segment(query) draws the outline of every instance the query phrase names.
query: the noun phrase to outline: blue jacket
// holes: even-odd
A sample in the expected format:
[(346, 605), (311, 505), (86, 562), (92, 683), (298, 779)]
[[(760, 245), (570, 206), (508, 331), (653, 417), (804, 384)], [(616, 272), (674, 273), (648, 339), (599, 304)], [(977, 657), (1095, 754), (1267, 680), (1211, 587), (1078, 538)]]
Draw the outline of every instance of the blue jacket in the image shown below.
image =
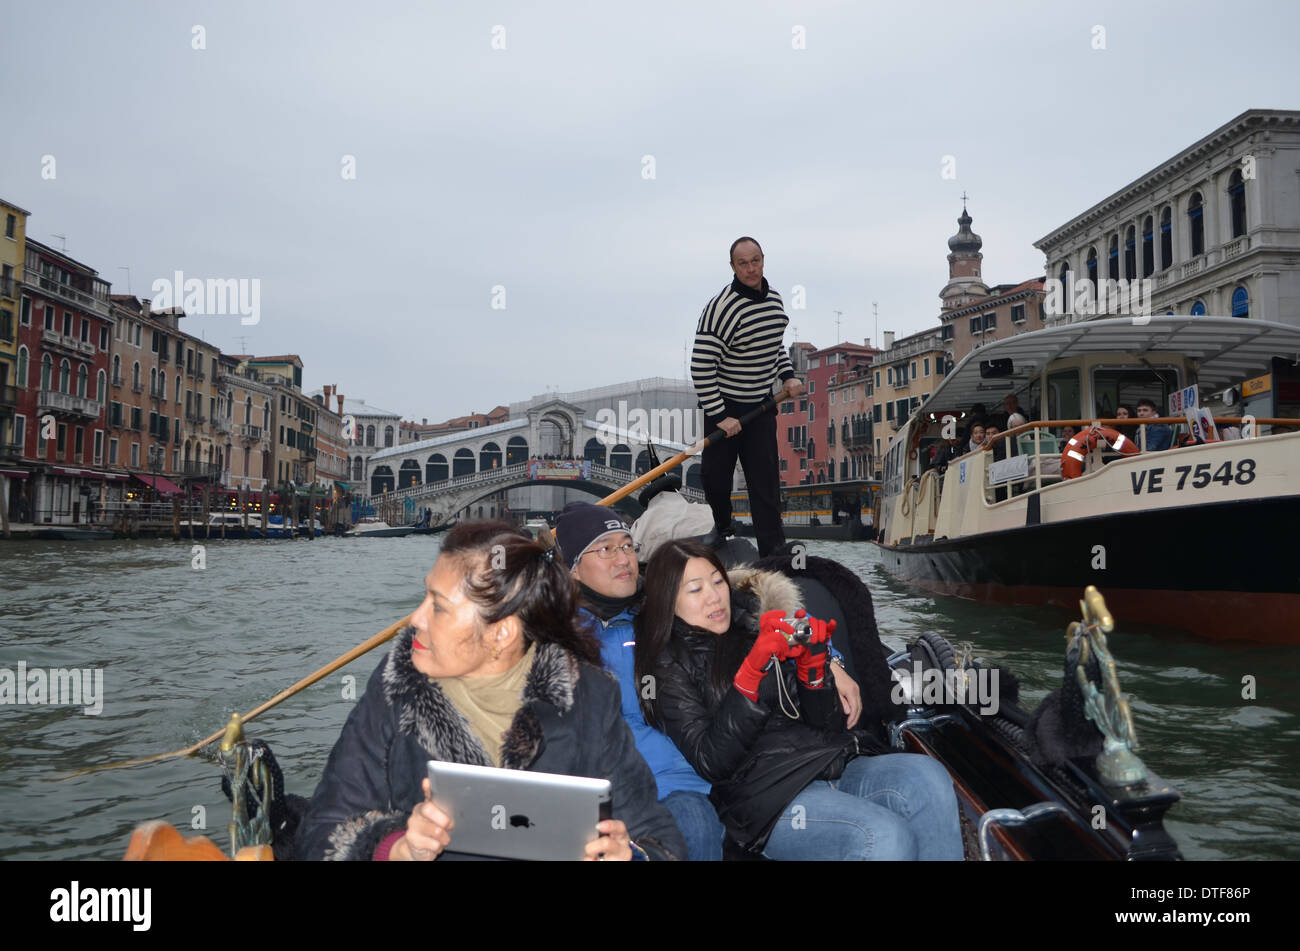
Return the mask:
[(1172, 441), (1172, 428), (1167, 424), (1148, 424), (1143, 427), (1146, 432), (1146, 451), (1162, 451), (1170, 448)]
[(621, 710), (623, 718), (631, 729), (636, 747), (653, 772), (661, 800), (678, 789), (709, 794), (711, 784), (700, 778), (668, 736), (646, 723), (639, 704), (639, 692), (635, 682), (634, 659), (635, 636), (633, 626), (634, 609), (626, 609), (606, 623), (582, 608), (581, 614), (592, 624), (592, 631), (600, 642), (604, 666), (617, 677), (621, 693)]

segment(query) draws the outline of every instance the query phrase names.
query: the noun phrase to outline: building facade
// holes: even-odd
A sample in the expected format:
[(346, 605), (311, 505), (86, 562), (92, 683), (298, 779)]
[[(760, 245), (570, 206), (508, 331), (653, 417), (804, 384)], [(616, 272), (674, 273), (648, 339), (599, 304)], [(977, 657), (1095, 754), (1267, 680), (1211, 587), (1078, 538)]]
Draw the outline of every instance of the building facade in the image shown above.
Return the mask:
[(896, 340), (891, 332), (884, 333), (884, 351), (877, 355), (872, 373), (874, 390), (872, 410), (874, 458), (878, 462), (889, 448), (900, 427), (929, 396), (943, 379), (947, 356), (940, 326)]
[(0, 216), (4, 223), (3, 234), (0, 238), (0, 472), (11, 472), (0, 483), (0, 505), (12, 519), (9, 506), (12, 485), (28, 477), (25, 469), (21, 467), (22, 454), (20, 440), (15, 432), (15, 415), (18, 409), (20, 389), (25, 387), (30, 364), (30, 350), (25, 350), (20, 376), (18, 335), (20, 326), (31, 324), (31, 298), (20, 291), (25, 261), (27, 211), (0, 198)]
[[(1134, 299), (1148, 312), (1249, 317), (1292, 324), (1300, 323), (1300, 161), (1300, 111), (1248, 110), (1035, 242), (1046, 258), (1047, 275), (1062, 292), (1047, 295), (1045, 305), (1048, 324), (1130, 313)], [(1113, 282), (1103, 300), (1098, 292), (1102, 281)]]

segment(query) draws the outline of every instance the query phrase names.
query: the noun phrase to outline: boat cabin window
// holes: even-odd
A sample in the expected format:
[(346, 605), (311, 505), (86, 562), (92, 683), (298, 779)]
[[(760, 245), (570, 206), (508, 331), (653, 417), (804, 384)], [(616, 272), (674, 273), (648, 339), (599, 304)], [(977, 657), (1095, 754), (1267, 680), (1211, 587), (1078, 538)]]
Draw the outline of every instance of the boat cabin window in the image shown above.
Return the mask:
[(1056, 420), (1081, 418), (1082, 410), (1081, 400), (1080, 371), (1075, 368), (1048, 373), (1047, 378), (1047, 400), (1045, 405), (1041, 393), (1041, 378), (1033, 378), (1028, 391), (1028, 401), (1022, 399), (1022, 406), (1029, 406), (1033, 415), (1029, 418), (1039, 420), (1049, 419)]
[(1136, 411), (1136, 403), (1142, 399), (1151, 399), (1162, 416), (1167, 412), (1169, 395), (1179, 388), (1179, 377), (1177, 368), (1166, 365), (1153, 367), (1095, 368), (1093, 374), (1094, 413), (1100, 418), (1113, 418), (1118, 406), (1124, 404)]

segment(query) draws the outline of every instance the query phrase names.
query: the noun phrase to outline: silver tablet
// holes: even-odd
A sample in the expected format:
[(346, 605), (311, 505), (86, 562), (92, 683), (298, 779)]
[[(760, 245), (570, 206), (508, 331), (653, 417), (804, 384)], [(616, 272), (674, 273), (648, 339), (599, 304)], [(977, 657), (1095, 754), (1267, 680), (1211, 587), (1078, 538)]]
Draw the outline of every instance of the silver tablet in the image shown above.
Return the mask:
[(609, 780), (490, 767), (466, 765), (430, 760), (427, 765), (434, 801), (456, 821), (448, 851), (511, 859), (548, 860), (582, 860), (586, 844), (598, 837), (596, 824), (609, 816), (611, 789)]

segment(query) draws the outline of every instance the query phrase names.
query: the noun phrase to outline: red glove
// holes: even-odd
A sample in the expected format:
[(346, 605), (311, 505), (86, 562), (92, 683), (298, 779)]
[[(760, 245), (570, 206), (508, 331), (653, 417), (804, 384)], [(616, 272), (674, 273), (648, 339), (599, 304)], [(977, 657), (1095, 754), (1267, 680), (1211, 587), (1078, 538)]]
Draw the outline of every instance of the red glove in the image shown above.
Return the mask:
[[(825, 667), (828, 656), (829, 640), (836, 627), (835, 620), (823, 621), (807, 615), (806, 622), (813, 632), (810, 640), (805, 644), (800, 646), (799, 652), (795, 654), (798, 679), (804, 686), (814, 689), (822, 688), (825, 681)], [(795, 618), (805, 619), (805, 612), (801, 610), (796, 612)]]
[(759, 684), (770, 667), (770, 662), (774, 656), (778, 662), (793, 656), (793, 651), (785, 636), (794, 633), (794, 629), (783, 621), (784, 611), (774, 610), (761, 615), (759, 635), (749, 653), (740, 665), (733, 682), (739, 691), (753, 701), (757, 701)]

